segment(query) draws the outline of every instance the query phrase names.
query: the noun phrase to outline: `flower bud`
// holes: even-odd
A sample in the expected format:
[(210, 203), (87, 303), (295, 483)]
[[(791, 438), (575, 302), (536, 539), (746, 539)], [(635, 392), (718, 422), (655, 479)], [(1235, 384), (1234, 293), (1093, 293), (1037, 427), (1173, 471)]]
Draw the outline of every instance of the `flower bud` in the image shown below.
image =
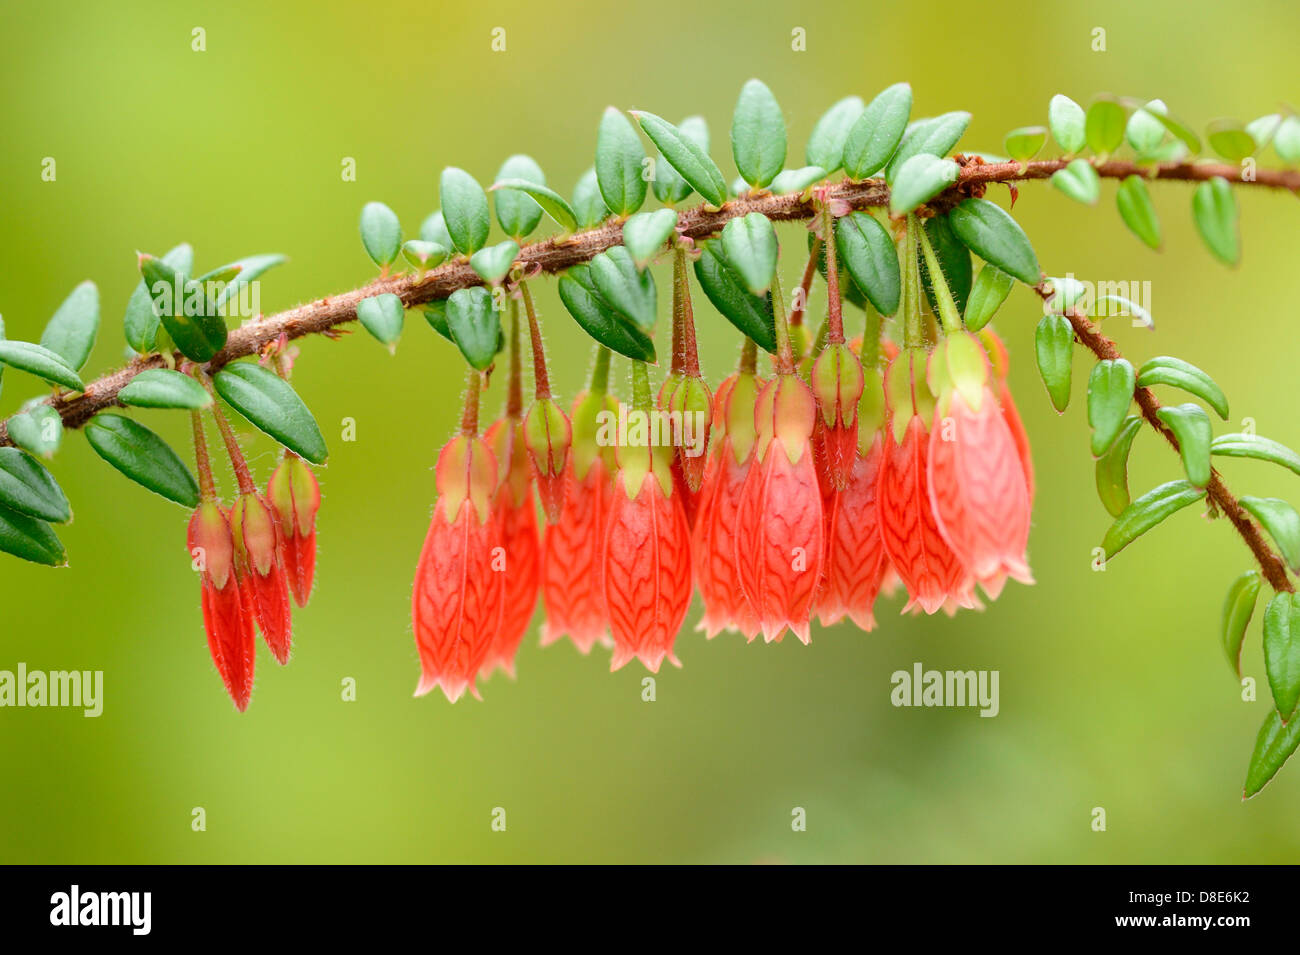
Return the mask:
[(215, 501), (204, 501), (194, 512), (188, 527), (188, 545), (196, 566), (201, 572), (201, 604), (209, 651), (225, 686), (237, 709), (243, 712), (249, 703), (253, 681), (255, 656), (255, 637), (253, 617), (233, 570), (235, 545), (227, 518)]
[(553, 399), (545, 398), (536, 400), (525, 417), (523, 427), (524, 442), (532, 460), (538, 483), (538, 493), (549, 522), (553, 523), (558, 519), (563, 506), (564, 494), (564, 467), (572, 442), (572, 430), (568, 418)]
[(690, 493), (697, 493), (703, 482), (708, 450), (712, 412), (712, 397), (703, 377), (683, 375), (677, 386), (667, 397), (666, 403), (661, 391), (661, 408), (667, 411), (677, 430), (674, 436), (677, 442), (675, 460)]
[(295, 453), (287, 452), (268, 483), (267, 498), (274, 511), (279, 527), (284, 565), (295, 601), (301, 607), (306, 605), (312, 591), (316, 553), (316, 516), (320, 503), (319, 485), (310, 468)]
[(235, 565), (241, 588), (252, 608), (265, 640), (279, 663), (287, 664), (291, 643), (291, 612), (288, 584), (281, 558), (281, 544), (278, 525), (271, 509), (257, 493), (249, 492), (240, 495), (232, 506), (230, 520), (235, 552)]
[(856, 354), (844, 343), (831, 343), (824, 348), (813, 366), (811, 381), (821, 413), (828, 473), (832, 485), (837, 489), (844, 489), (847, 485), (857, 451), (858, 405), (864, 391), (865, 380), (861, 364)]

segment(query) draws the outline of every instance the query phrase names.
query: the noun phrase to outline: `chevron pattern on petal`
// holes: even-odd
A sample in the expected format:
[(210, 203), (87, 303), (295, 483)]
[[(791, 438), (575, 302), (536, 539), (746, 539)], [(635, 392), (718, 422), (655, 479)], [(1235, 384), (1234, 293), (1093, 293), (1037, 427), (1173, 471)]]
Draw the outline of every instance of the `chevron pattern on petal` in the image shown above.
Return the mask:
[(740, 464), (736, 463), (729, 439), (724, 438), (719, 455), (715, 455), (707, 476), (692, 538), (692, 559), (695, 581), (705, 605), (705, 613), (699, 627), (710, 639), (724, 629), (736, 629), (751, 641), (757, 634), (759, 627), (756, 615), (741, 589), (735, 548), (741, 494), (751, 467), (752, 457)]
[(887, 430), (880, 478), (879, 499), (882, 538), (886, 553), (908, 592), (910, 599), (903, 612), (917, 605), (930, 615), (942, 608), (949, 595), (958, 593), (966, 573), (960, 561), (940, 533), (932, 509), (928, 491), (927, 466), (929, 437), (921, 417), (912, 414), (901, 445), (894, 443), (891, 432)]
[(608, 624), (600, 581), (600, 562), (605, 513), (609, 499), (610, 478), (602, 460), (598, 458), (593, 461), (583, 481), (576, 481), (571, 456), (566, 465), (566, 499), (559, 521), (546, 526), (542, 562), (542, 586), (546, 615), (541, 638), (543, 647), (555, 642), (567, 634), (582, 653), (587, 654), (598, 640), (607, 639)]
[(818, 605), (819, 618), (825, 625), (848, 615), (859, 628), (869, 631), (875, 626), (873, 607), (885, 574), (886, 563), (880, 529), (877, 493), (883, 447), (882, 439), (877, 435), (867, 456), (856, 460), (850, 472), (848, 487), (834, 495), (827, 513), (827, 560)]
[(811, 610), (824, 562), (825, 532), (822, 498), (811, 448), (806, 447), (793, 465), (780, 439), (773, 437), (764, 459), (753, 466), (743, 488), (739, 516), (741, 531), (736, 537), (736, 558), (742, 585), (758, 616), (766, 641), (779, 640), (788, 626), (804, 644), (808, 642)]
[(998, 401), (1004, 417), (1013, 438), (1022, 465), (1027, 486), (1029, 502), (1031, 509), (1035, 492), (1035, 478), (1028, 436), (1009, 389), (1004, 382), (1000, 382), (998, 388)]
[(462, 501), (453, 522), (448, 522), (439, 507), (435, 511), (417, 567), (412, 603), (413, 627), (422, 665), (422, 678), (415, 695), (423, 695), (439, 684), (449, 700), (456, 701), (473, 682), (499, 629), (502, 606), (501, 597), (504, 575), (493, 569), (493, 550), (501, 544), (496, 520), (479, 521), (471, 501)]
[(677, 495), (665, 496), (652, 472), (646, 474), (634, 498), (629, 498), (620, 474), (613, 491), (605, 533), (602, 583), (615, 645), (610, 669), (618, 669), (636, 657), (651, 671), (656, 673), (664, 658), (671, 655), (673, 642), (687, 612), (691, 594), (690, 536)]
[(515, 657), (519, 646), (531, 623), (540, 587), (540, 544), (535, 505), (530, 489), (518, 504), (504, 487), (498, 490), (495, 518), (499, 526), (505, 562), (500, 626), (480, 672), (480, 677), (486, 677), (499, 667), (513, 677)]

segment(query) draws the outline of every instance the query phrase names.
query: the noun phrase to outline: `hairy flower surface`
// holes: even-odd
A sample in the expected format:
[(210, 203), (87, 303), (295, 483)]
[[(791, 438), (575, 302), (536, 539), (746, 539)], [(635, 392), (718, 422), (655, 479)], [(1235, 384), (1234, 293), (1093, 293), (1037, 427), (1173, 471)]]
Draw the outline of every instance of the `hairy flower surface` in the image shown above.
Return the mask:
[(313, 472), (299, 456), (288, 451), (268, 482), (267, 499), (273, 508), (279, 527), (282, 559), (290, 588), (298, 607), (306, 606), (312, 592), (316, 560), (316, 518), (321, 499), (319, 485)]
[(291, 648), (292, 622), (288, 581), (282, 559), (282, 542), (276, 517), (264, 499), (254, 492), (239, 494), (232, 506), (229, 517), (234, 543), (235, 568), (241, 591), (273, 656), (281, 664), (287, 664)]
[(201, 572), (201, 600), (204, 623), (210, 653), (225, 686), (237, 709), (242, 712), (248, 707), (253, 683), (255, 659), (255, 634), (253, 618), (245, 603), (234, 567), (234, 543), (227, 517), (214, 501), (205, 501), (194, 511), (188, 526), (188, 548)]

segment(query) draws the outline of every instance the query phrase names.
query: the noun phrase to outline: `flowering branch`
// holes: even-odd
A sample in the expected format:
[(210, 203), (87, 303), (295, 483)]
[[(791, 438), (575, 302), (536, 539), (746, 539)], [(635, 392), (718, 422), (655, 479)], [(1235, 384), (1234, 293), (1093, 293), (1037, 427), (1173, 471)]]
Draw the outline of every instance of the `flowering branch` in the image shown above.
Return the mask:
[[(414, 272), (378, 278), (364, 287), (320, 299), (246, 324), (231, 331), (224, 347), (206, 364), (209, 374), (237, 359), (258, 353), (280, 340), (327, 333), (339, 325), (356, 320), (359, 301), (391, 292), (408, 308), (445, 298), (459, 289), (485, 284), (466, 259), (460, 258), (421, 274)], [(716, 208), (705, 203), (679, 213), (677, 232), (693, 241), (718, 235), (727, 222), (757, 211), (773, 221), (806, 220), (817, 214), (819, 207), (807, 192), (778, 195), (759, 190), (728, 201)], [(1098, 176), (1120, 180), (1136, 174), (1146, 178), (1196, 182), (1219, 178), (1238, 184), (1290, 190), (1300, 194), (1300, 170), (1256, 169), (1250, 177), (1240, 165), (1179, 162), (1143, 164), (1118, 159), (1093, 164)], [(622, 243), (622, 221), (612, 220), (593, 229), (530, 243), (521, 249), (516, 262), (526, 273), (560, 273)], [(88, 384), (83, 392), (59, 392), (46, 401), (59, 413), (66, 428), (79, 428), (101, 410), (118, 405), (117, 393), (142, 371), (168, 366), (165, 356), (155, 354), (138, 357), (127, 365)], [(987, 163), (977, 158), (959, 157), (962, 166), (957, 182), (928, 204), (938, 212), (973, 194), (979, 194), (987, 184), (1046, 179), (1069, 163), (1063, 159), (1021, 162)], [(847, 180), (822, 188), (822, 202), (841, 203), (854, 210), (889, 206), (890, 188), (879, 179)], [(0, 422), (0, 447), (13, 445), (5, 422)]]

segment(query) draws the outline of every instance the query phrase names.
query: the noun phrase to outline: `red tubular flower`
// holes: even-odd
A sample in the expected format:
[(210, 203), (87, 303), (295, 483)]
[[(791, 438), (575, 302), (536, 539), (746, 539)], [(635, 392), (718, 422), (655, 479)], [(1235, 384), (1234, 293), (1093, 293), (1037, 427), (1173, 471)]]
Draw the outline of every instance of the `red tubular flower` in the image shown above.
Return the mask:
[(828, 344), (818, 356), (812, 370), (811, 379), (819, 410), (820, 437), (824, 451), (826, 475), (834, 488), (841, 489), (847, 487), (858, 453), (858, 406), (864, 391), (864, 373), (858, 357), (848, 345), (841, 342)]
[(657, 672), (665, 656), (676, 663), (671, 651), (689, 606), (691, 595), (690, 534), (678, 494), (674, 493), (668, 455), (663, 448), (619, 447), (617, 470), (604, 535), (601, 583), (614, 643), (611, 669), (615, 671), (636, 657), (652, 672)]
[(692, 536), (692, 559), (695, 581), (705, 605), (705, 613), (697, 628), (711, 638), (724, 629), (735, 629), (752, 641), (760, 629), (759, 618), (741, 589), (736, 550), (741, 494), (752, 466), (755, 440), (754, 409), (760, 383), (751, 372), (728, 377), (720, 386), (715, 397), (714, 429), (720, 429), (722, 438), (710, 460)]
[(281, 556), (282, 545), (278, 523), (266, 501), (254, 491), (238, 495), (230, 511), (230, 522), (234, 543), (235, 568), (245, 600), (255, 617), (265, 640), (276, 660), (282, 665), (288, 662), (291, 645), (292, 622), (288, 582)]
[(550, 524), (558, 520), (564, 503), (564, 468), (572, 440), (571, 424), (557, 403), (548, 396), (537, 400), (529, 410), (523, 422), (522, 437), (533, 466), (540, 500)]
[(298, 607), (305, 607), (312, 591), (316, 558), (316, 517), (320, 502), (320, 490), (316, 477), (298, 455), (288, 451), (268, 482), (267, 498), (276, 513), (282, 547), (281, 553), (290, 588)]
[(881, 535), (878, 502), (878, 486), (883, 450), (883, 439), (876, 434), (866, 455), (855, 457), (847, 486), (831, 496), (826, 515), (827, 539), (825, 574), (817, 602), (819, 620), (824, 625), (834, 624), (847, 615), (860, 628), (866, 631), (874, 629), (875, 621), (873, 608), (888, 567)]
[(423, 671), (415, 695), (420, 697), (439, 685), (450, 701), (457, 701), (468, 687), (477, 696), (474, 681), (492, 647), (501, 622), (504, 575), (494, 563), (501, 553), (499, 526), (492, 518), (492, 503), (497, 481), (496, 463), (491, 451), (477, 435), (461, 433), (451, 440), (440, 453), (435, 479), (439, 495), (417, 567), (412, 599), (413, 629)]
[(188, 544), (190, 552), (201, 572), (201, 603), (209, 650), (223, 682), (237, 709), (242, 712), (248, 707), (254, 678), (255, 638), (253, 619), (245, 604), (234, 569), (234, 543), (228, 519), (215, 501), (205, 500), (194, 512), (188, 526)]
[(604, 525), (610, 490), (610, 473), (602, 450), (594, 441), (598, 412), (612, 409), (612, 403), (604, 394), (580, 395), (574, 406), (574, 445), (566, 467), (566, 497), (559, 521), (546, 527), (543, 555), (543, 591), (547, 617), (542, 629), (543, 647), (567, 634), (582, 653), (587, 654), (597, 640), (607, 640), (608, 621), (600, 580)]
[(805, 645), (809, 640), (809, 619), (824, 560), (824, 512), (811, 445), (816, 408), (813, 392), (794, 374), (781, 374), (765, 386), (757, 399), (755, 460), (741, 493), (735, 551), (742, 590), (756, 613), (767, 642), (780, 638), (788, 626)]
[(1007, 575), (1027, 584), (1033, 582), (1025, 556), (1030, 520), (1028, 485), (1016, 442), (994, 393), (988, 360), (978, 340), (968, 332), (950, 335), (931, 356), (931, 376), (938, 385), (939, 394), (928, 459), (930, 500), (941, 534), (991, 599), (999, 595)]
[(910, 599), (903, 612), (918, 608), (929, 614), (941, 609), (954, 613), (956, 606), (972, 607), (976, 606), (966, 570), (939, 530), (930, 502), (928, 473), (929, 437), (926, 426), (932, 398), (924, 379), (924, 351), (907, 347), (890, 363), (887, 392), (891, 413), (891, 426), (885, 429), (878, 502), (885, 552), (907, 590)]
[(1032, 508), (1035, 490), (1034, 473), (1028, 437), (1007, 383), (1009, 360), (1004, 344), (989, 325), (979, 332), (979, 337), (988, 354), (995, 373), (998, 401), (1012, 435), (1024, 470), (1028, 491), (1029, 502)]
[(486, 433), (486, 441), (503, 470), (494, 498), (493, 519), (498, 524), (504, 556), (501, 618), (498, 632), (478, 674), (485, 678), (499, 666), (513, 677), (515, 655), (532, 619), (540, 585), (540, 547), (528, 457), (523, 446), (520, 422), (508, 417), (493, 424)]

